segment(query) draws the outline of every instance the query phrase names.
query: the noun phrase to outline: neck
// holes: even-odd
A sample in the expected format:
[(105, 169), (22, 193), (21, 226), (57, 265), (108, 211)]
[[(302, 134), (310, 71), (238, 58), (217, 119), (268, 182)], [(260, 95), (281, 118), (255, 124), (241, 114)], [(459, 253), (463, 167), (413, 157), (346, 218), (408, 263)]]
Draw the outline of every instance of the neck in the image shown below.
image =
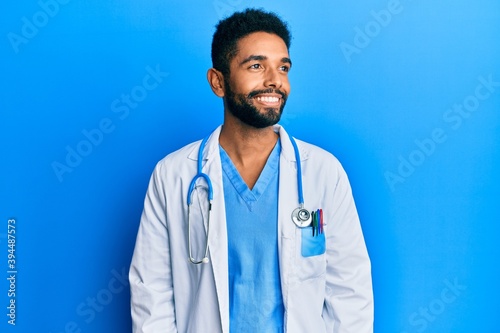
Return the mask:
[(226, 117), (219, 138), (219, 142), (230, 158), (237, 169), (240, 175), (249, 188), (252, 189), (258, 179), (261, 172), (265, 165), (267, 160), (279, 138), (278, 134), (274, 132), (272, 125), (262, 129), (253, 128), (238, 121), (230, 121)]
[(224, 122), (219, 138), (219, 142), (220, 144), (232, 159), (234, 163), (240, 163), (244, 165), (250, 164), (254, 160), (259, 160), (263, 158), (267, 159), (267, 158), (274, 147), (279, 137), (277, 133), (275, 133), (272, 126), (260, 129), (255, 128), (242, 124), (237, 124), (229, 122)]

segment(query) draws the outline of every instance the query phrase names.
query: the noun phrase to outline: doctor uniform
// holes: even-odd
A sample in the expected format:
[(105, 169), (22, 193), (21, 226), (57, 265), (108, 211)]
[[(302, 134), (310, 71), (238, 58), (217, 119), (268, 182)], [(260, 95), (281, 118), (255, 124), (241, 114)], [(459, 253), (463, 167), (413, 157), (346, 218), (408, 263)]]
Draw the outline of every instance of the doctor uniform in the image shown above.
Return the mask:
[[(319, 147), (297, 140), (301, 162), (305, 208), (312, 210), (322, 209), (324, 226), (322, 235), (313, 235), (311, 227), (299, 228), (292, 222), (291, 213), (298, 207), (298, 190), (296, 154), (286, 131), (281, 126), (274, 126), (280, 137), (277, 226), (277, 251), (283, 311), (283, 331), (290, 333), (373, 333), (373, 301), (370, 262), (348, 180), (343, 168), (334, 156)], [(213, 197), (208, 243), (209, 249), (209, 263), (196, 265), (189, 262), (187, 197), (190, 182), (197, 172), (199, 141), (188, 145), (170, 154), (158, 163), (153, 173), (146, 196), (129, 275), (130, 280), (133, 329), (134, 333), (172, 333), (229, 332), (230, 324), (228, 233), (221, 158), (218, 138), (220, 133), (220, 126), (210, 136), (203, 151), (203, 171), (212, 179)], [(191, 247), (195, 258), (203, 257), (208, 216), (207, 193), (200, 186), (193, 194), (191, 213)]]

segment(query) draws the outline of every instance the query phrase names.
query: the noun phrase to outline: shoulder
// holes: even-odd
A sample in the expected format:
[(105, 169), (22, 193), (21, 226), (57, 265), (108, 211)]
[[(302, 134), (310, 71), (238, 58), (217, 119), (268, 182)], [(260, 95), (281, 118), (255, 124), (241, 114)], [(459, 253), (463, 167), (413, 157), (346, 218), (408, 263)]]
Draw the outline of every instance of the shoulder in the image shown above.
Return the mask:
[[(295, 141), (299, 150), (300, 158), (301, 161), (305, 161), (311, 158), (324, 160), (336, 164), (340, 164), (337, 158), (333, 154), (326, 150), (318, 146), (302, 140), (297, 138), (286, 131), (283, 126), (276, 126), (275, 131), (279, 131), (280, 136), (282, 139), (282, 146), (286, 152), (286, 154), (291, 160), (291, 155), (294, 154), (292, 146), (294, 141)], [(298, 156), (295, 156), (294, 160)]]
[(301, 157), (302, 169), (305, 177), (309, 179), (314, 179), (315, 182), (321, 182), (327, 184), (337, 184), (340, 182), (348, 182), (348, 178), (346, 172), (338, 158), (328, 151), (316, 145), (297, 139), (296, 140)]
[(173, 163), (177, 162), (175, 161), (186, 159), (193, 155), (193, 153), (197, 153), (197, 147), (199, 147), (201, 140), (199, 140), (188, 144), (177, 150), (170, 153), (158, 162), (158, 164), (163, 165)]
[(156, 165), (155, 169), (155, 173), (164, 174), (168, 171), (179, 171), (186, 167), (186, 164), (191, 164), (190, 162), (197, 161), (192, 157), (196, 157), (197, 153), (197, 148), (202, 140), (199, 140), (188, 144), (177, 150), (170, 153), (160, 160)]
[(318, 146), (299, 139), (295, 139), (299, 148), (301, 156), (301, 160), (305, 161), (310, 160), (317, 162), (327, 163), (331, 166), (342, 168), (340, 161), (330, 152)]

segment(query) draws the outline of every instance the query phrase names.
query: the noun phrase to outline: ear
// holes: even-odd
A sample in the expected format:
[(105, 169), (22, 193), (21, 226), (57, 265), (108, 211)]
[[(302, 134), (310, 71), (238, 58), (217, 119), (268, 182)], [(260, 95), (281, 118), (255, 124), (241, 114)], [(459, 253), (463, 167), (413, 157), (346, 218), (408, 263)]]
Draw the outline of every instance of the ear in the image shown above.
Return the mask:
[(224, 97), (225, 93), (224, 88), (224, 77), (222, 73), (214, 68), (210, 68), (207, 73), (207, 78), (211, 88), (214, 93), (219, 97)]

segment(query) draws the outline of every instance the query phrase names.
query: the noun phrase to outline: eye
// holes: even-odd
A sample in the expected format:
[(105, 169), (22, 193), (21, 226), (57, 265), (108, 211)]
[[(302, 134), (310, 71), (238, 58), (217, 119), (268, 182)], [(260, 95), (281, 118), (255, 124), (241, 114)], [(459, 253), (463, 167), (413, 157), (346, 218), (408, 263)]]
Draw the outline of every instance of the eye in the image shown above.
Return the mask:
[(280, 67), (280, 70), (284, 72), (288, 72), (290, 71), (290, 67), (288, 65), (284, 65)]
[(259, 64), (257, 62), (256, 64), (252, 64), (249, 68), (250, 69), (259, 69), (263, 67)]

